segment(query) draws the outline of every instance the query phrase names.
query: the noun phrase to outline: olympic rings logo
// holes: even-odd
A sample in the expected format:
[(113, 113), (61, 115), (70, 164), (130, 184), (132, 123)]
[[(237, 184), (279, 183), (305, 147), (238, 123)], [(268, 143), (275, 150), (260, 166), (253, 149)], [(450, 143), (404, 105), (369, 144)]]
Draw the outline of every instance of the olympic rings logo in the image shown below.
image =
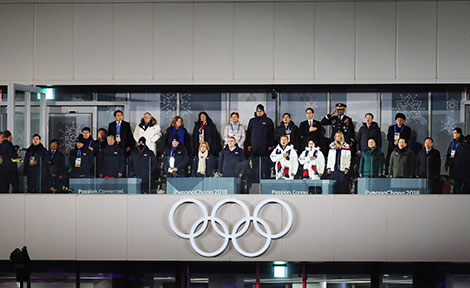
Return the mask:
[[(177, 201), (171, 208), (169, 214), (169, 223), (172, 230), (180, 237), (185, 239), (189, 239), (192, 247), (197, 253), (205, 257), (215, 257), (221, 254), (227, 247), (231, 238), (235, 250), (245, 257), (258, 257), (267, 251), (270, 246), (273, 239), (277, 239), (286, 235), (292, 227), (293, 219), (293, 214), (291, 209), (286, 202), (276, 198), (271, 198), (263, 200), (256, 207), (252, 217), (246, 204), (240, 200), (233, 198), (224, 199), (218, 202), (214, 207), (210, 216), (206, 207), (202, 202), (196, 199), (188, 198)], [(281, 205), (287, 212), (288, 219), (287, 224), (279, 233), (273, 234), (271, 228), (265, 220), (259, 218), (260, 210), (269, 203), (276, 203)], [(182, 205), (187, 203), (191, 203), (196, 205), (201, 209), (203, 216), (194, 222), (188, 234), (182, 232), (175, 226), (174, 218), (176, 210)], [(208, 227), (209, 221), (213, 230), (224, 239), (222, 246), (213, 252), (207, 252), (200, 249), (197, 245), (195, 239), (203, 234)], [(238, 239), (244, 235), (250, 227), (252, 221), (254, 228), (262, 237), (266, 238), (266, 242), (262, 248), (254, 252), (249, 252), (244, 250), (239, 246)], [(233, 227), (231, 233), (227, 224), (221, 219), (217, 217), (217, 213), (220, 208), (227, 203), (234, 203), (240, 206), (244, 213), (244, 218), (240, 219)], [(264, 232), (261, 228), (260, 225), (264, 227)], [(218, 225), (223, 229), (221, 230)]]

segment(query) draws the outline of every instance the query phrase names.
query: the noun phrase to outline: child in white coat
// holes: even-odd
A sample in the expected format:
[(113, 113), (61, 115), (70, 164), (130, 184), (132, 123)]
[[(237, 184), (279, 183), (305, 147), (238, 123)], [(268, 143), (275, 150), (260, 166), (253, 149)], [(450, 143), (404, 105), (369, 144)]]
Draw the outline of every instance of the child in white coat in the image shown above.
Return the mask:
[(323, 174), (325, 167), (325, 159), (323, 154), (320, 150), (320, 148), (315, 146), (315, 143), (313, 139), (308, 140), (308, 145), (303, 152), (299, 155), (299, 162), (303, 167), (303, 178), (313, 180), (320, 180), (320, 178)]
[(270, 156), (271, 159), (275, 164), (276, 179), (293, 179), (297, 172), (298, 168), (298, 156), (292, 144), (290, 144), (286, 135), (282, 135), (280, 139), (280, 143), (272, 152)]

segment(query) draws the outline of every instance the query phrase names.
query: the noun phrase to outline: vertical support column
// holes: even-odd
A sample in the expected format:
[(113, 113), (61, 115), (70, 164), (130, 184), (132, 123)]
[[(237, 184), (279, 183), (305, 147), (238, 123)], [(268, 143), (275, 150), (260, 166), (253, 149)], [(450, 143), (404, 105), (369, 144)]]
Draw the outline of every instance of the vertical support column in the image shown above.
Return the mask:
[[(24, 138), (25, 136), (24, 143), (25, 147), (29, 147), (31, 143), (31, 92), (29, 92), (25, 91), (25, 108), (24, 129)], [(45, 135), (41, 135), (42, 138)], [(39, 124), (42, 125), (42, 123)]]
[(382, 285), (383, 281), (382, 276), (380, 268), (379, 263), (374, 263), (372, 268), (371, 275), (371, 288), (381, 288), (384, 286)]
[(48, 147), (47, 143), (49, 141), (47, 133), (47, 101), (45, 93), (40, 93), (40, 132), (41, 136), (44, 140), (43, 142), (46, 147)]
[(8, 84), (7, 113), (7, 128), (13, 135), (15, 138), (14, 131), (14, 125), (15, 105), (15, 88), (13, 83), (9, 83), (11, 84)]

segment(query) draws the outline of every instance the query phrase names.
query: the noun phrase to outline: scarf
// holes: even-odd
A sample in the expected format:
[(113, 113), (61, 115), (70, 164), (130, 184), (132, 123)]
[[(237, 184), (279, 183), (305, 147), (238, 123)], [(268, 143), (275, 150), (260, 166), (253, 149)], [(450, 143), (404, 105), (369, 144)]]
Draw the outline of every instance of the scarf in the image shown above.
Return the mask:
[(177, 130), (175, 126), (173, 126), (172, 132), (172, 136), (170, 140), (171, 141), (175, 138), (177, 138), (179, 143), (180, 142), (183, 146), (184, 144), (184, 130), (182, 126), (179, 128)]
[(201, 124), (201, 125), (199, 129), (199, 141), (200, 143), (204, 141), (204, 128), (207, 124), (207, 121), (206, 121), (202, 123)]
[(204, 175), (206, 174), (206, 160), (208, 156), (208, 151), (205, 151), (203, 154), (200, 150), (198, 153), (199, 160), (198, 162), (197, 173)]

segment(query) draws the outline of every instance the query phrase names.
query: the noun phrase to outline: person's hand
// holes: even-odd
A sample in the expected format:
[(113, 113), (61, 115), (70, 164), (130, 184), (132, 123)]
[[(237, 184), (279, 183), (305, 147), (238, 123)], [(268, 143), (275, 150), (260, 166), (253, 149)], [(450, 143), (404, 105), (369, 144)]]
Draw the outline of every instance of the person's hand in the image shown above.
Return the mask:
[(345, 172), (345, 175), (349, 173), (349, 169), (345, 169), (344, 174)]
[(378, 177), (382, 177), (382, 174), (380, 173), (379, 172)]
[(333, 116), (337, 111), (337, 109), (335, 109), (328, 115)]
[(318, 130), (318, 128), (313, 126), (311, 127), (309, 127), (309, 132), (314, 132)]
[(223, 177), (223, 173), (219, 173), (219, 176), (222, 177)]
[(118, 177), (120, 178), (124, 175), (122, 173), (118, 173)]
[(398, 140), (394, 140), (394, 144), (395, 146), (398, 145)]
[(389, 178), (392, 178), (392, 175), (389, 175)]
[(273, 147), (268, 147), (268, 150), (271, 151), (273, 150)]
[(328, 169), (327, 172), (329, 174), (331, 174), (331, 169)]
[(359, 177), (362, 178), (363, 178), (363, 174), (359, 174)]
[(288, 133), (288, 135), (292, 133), (292, 131), (291, 130), (287, 130), (286, 133), (287, 135)]
[(54, 174), (51, 174), (52, 177), (56, 177), (58, 175)]
[(103, 174), (101, 172), (99, 175), (100, 178), (103, 178)]
[(60, 174), (58, 178), (60, 179), (63, 179), (63, 176), (61, 175)]
[(177, 172), (175, 171), (174, 170), (171, 174), (174, 176), (177, 176)]
[(176, 172), (179, 170), (177, 168), (173, 168), (173, 171)]
[(248, 146), (247, 149), (250, 153), (252, 150), (252, 146)]
[(312, 161), (316, 159), (316, 157), (312, 156), (311, 155), (310, 160), (312, 160)]
[(288, 157), (290, 155), (288, 153), (284, 153), (283, 156), (284, 157)]
[(241, 173), (239, 173), (239, 178), (242, 178), (243, 176), (243, 174)]
[(361, 155), (362, 151), (361, 153), (361, 150), (358, 150), (357, 153), (357, 155)]
[(296, 173), (291, 173), (291, 177), (292, 175), (294, 178), (295, 174)]
[(322, 177), (324, 175), (321, 173), (319, 173), (319, 176)]
[(90, 146), (89, 148), (88, 146), (89, 150), (93, 151), (93, 147)]
[(126, 152), (130, 152), (131, 151), (131, 147), (127, 147), (126, 150)]

